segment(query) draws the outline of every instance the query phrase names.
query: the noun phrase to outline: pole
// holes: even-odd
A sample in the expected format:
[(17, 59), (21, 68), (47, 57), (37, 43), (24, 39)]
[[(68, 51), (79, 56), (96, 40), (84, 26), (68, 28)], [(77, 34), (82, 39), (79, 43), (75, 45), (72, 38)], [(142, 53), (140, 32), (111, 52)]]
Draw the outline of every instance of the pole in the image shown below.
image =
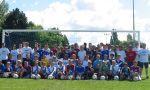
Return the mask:
[(133, 2), (132, 1), (133, 6), (132, 4), (133, 8), (133, 39), (135, 42), (135, 14), (134, 10), (135, 12), (134, 7), (134, 0), (132, 0)]

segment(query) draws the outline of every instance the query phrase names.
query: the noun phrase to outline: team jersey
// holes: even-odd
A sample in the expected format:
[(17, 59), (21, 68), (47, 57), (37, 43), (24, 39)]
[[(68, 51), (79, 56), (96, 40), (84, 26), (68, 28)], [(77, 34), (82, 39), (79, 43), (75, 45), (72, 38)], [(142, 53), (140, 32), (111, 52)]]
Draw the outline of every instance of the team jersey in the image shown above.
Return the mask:
[(119, 74), (120, 70), (119, 64), (118, 66), (117, 64), (113, 66), (112, 64), (110, 67), (110, 71), (111, 71), (113, 75)]
[(5, 68), (4, 64), (1, 64), (0, 67), (0, 73), (3, 73), (5, 69)]
[(45, 66), (43, 67), (41, 67), (41, 73), (45, 75), (47, 74), (47, 67)]
[(84, 67), (82, 66), (76, 66), (75, 68), (75, 72), (80, 75), (84, 73)]
[(7, 60), (8, 59), (8, 55), (10, 52), (8, 48), (0, 48), (0, 56), (1, 60)]
[(80, 61), (83, 61), (86, 55), (86, 51), (84, 49), (83, 51), (79, 51), (78, 54), (78, 58), (79, 56)]
[(66, 65), (68, 64), (68, 60), (63, 60), (63, 65), (67, 66)]
[(22, 52), (22, 48), (18, 48), (17, 51), (17, 53), (22, 55), (23, 51)]
[(135, 60), (136, 56), (136, 52), (134, 51), (127, 51), (126, 54), (127, 58), (127, 62), (133, 62)]
[(12, 60), (16, 61), (17, 59), (18, 54), (17, 50), (11, 50), (10, 54), (12, 55)]
[(141, 49), (141, 51), (140, 49), (138, 53), (139, 57), (139, 61), (142, 62), (149, 62), (148, 57), (149, 59), (150, 51), (146, 49)]
[(57, 72), (60, 72), (65, 73), (65, 66), (63, 64), (62, 66), (58, 65), (57, 70)]
[(140, 67), (138, 66), (133, 66), (135, 65), (131, 66), (130, 71), (134, 73), (135, 72), (140, 73)]
[(88, 60), (84, 60), (82, 65), (85, 67), (89, 66), (88, 65)]
[(41, 69), (41, 67), (39, 66), (33, 66), (32, 70), (32, 74), (39, 74), (39, 73)]
[(74, 74), (75, 68), (74, 64), (70, 64), (72, 65), (67, 65), (66, 68), (66, 72), (67, 74), (72, 75)]
[(32, 52), (32, 51), (31, 47), (23, 47), (22, 50), (22, 58), (26, 58), (27, 53), (28, 54), (31, 54)]
[(48, 75), (52, 74), (56, 72), (56, 67), (54, 66), (49, 66), (47, 69), (47, 73)]
[(125, 61), (126, 54), (124, 50), (119, 51), (118, 49), (117, 54), (117, 55), (121, 55), (121, 59), (124, 63)]
[(103, 62), (101, 61), (103, 60), (97, 59), (93, 62), (93, 68), (96, 68), (97, 65)]
[(104, 59), (104, 55), (107, 55), (108, 57), (107, 59), (109, 59), (109, 55), (109, 50), (104, 50), (102, 51), (101, 52), (101, 59)]
[(49, 48), (47, 49), (43, 49), (42, 55), (45, 55), (46, 57), (46, 58), (50, 59), (50, 49)]
[(128, 67), (122, 67), (120, 72), (126, 75), (129, 75), (130, 73), (130, 68)]

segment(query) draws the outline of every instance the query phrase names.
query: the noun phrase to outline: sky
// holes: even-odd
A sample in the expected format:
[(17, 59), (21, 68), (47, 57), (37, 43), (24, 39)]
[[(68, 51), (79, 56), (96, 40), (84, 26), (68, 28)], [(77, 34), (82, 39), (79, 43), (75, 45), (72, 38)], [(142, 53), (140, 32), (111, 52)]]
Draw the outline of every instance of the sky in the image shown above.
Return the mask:
[[(134, 0), (6, 0), (9, 5), (9, 11), (11, 11), (15, 8), (18, 8), (25, 13), (28, 19), (28, 21), (32, 21), (36, 24), (40, 24), (41, 25), (46, 29), (52, 27), (58, 27), (59, 29), (66, 30), (111, 30), (114, 28), (117, 30), (133, 30), (133, 24), (132, 19), (133, 21), (132, 15), (133, 17), (132, 10), (132, 1)], [(141, 31), (141, 41), (145, 42), (146, 43), (150, 46), (149, 42), (148, 44), (147, 42), (150, 41), (150, 38), (146, 37), (150, 34), (150, 10), (149, 12), (150, 6), (150, 0), (135, 0), (135, 29)], [(82, 34), (84, 33), (65, 33), (69, 38), (73, 38), (69, 40), (72, 44), (75, 40), (72, 39), (78, 39), (78, 41), (82, 43), (87, 41), (96, 42), (101, 38), (100, 40), (104, 42), (110, 42), (105, 40), (109, 39), (110, 32), (106, 36), (106, 34), (102, 33), (101, 35), (98, 33), (88, 33)], [(118, 37), (124, 40), (126, 38), (126, 34), (122, 34)], [(146, 33), (143, 32), (146, 31)], [(95, 37), (100, 37), (98, 38)]]

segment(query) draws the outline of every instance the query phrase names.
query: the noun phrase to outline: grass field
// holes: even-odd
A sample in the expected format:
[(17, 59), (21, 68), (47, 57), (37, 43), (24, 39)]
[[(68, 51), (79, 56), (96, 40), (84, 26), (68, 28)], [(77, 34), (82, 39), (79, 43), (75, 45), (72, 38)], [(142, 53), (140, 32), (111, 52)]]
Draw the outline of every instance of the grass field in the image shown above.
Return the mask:
[[(0, 90), (150, 90), (150, 79), (148, 79), (140, 81), (116, 81), (110, 80), (112, 81), (93, 80), (46, 80), (48, 79), (44, 80), (40, 79), (39, 80), (27, 79), (10, 79), (0, 78)], [(143, 77), (145, 77), (144, 73), (143, 72)]]

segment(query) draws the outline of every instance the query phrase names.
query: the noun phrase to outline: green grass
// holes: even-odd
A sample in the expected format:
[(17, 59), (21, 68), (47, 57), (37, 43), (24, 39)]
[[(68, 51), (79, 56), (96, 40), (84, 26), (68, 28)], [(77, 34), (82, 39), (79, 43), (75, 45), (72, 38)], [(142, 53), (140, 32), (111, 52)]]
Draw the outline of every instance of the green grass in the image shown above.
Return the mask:
[[(40, 79), (39, 80), (27, 79), (10, 79), (0, 78), (0, 90), (150, 90), (150, 79), (140, 81), (134, 82), (136, 81), (116, 81), (110, 80), (112, 81), (93, 80), (46, 80), (48, 79), (44, 80)], [(143, 77), (145, 77), (144, 73), (143, 72)]]

